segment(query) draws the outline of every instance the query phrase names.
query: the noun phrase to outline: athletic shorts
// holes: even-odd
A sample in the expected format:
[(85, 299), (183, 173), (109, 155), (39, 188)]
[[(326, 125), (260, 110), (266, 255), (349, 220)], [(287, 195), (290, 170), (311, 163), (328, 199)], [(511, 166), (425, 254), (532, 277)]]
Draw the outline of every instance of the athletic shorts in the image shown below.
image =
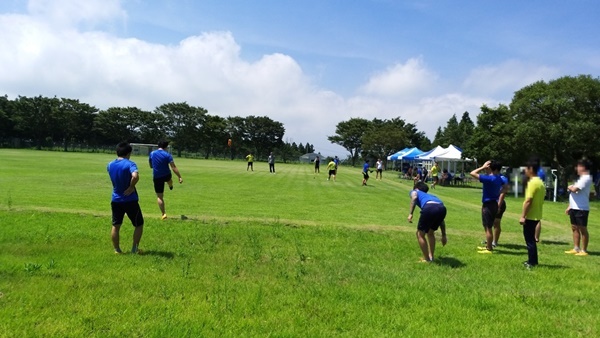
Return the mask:
[(421, 211), (417, 229), (426, 233), (430, 230), (436, 231), (439, 227), (444, 221), (447, 211), (444, 205), (439, 203), (427, 203)]
[(433, 182), (438, 183), (439, 182), (439, 178), (436, 174), (436, 176), (433, 176)]
[(484, 227), (488, 228), (492, 228), (494, 224), (494, 221), (498, 212), (498, 203), (494, 200), (490, 201), (488, 201), (482, 204), (482, 223)]
[(126, 214), (131, 221), (133, 226), (136, 227), (142, 226), (144, 223), (142, 212), (140, 207), (138, 201), (133, 201), (129, 202), (125, 202), (121, 203), (111, 202), (112, 218), (112, 225), (115, 226), (123, 224), (124, 215)]
[(156, 193), (164, 193), (164, 184), (172, 179), (172, 174), (169, 173), (167, 176), (156, 178), (153, 179), (154, 185), (154, 189)]
[(503, 215), (506, 210), (506, 202), (503, 200), (501, 204), (498, 209), (496, 216), (496, 219), (502, 219)]
[(380, 173), (381, 174), (383, 170), (381, 169), (377, 169), (377, 173)]
[(336, 170), (329, 170), (329, 175), (336, 175)]
[(253, 162), (248, 162), (248, 167), (253, 166)]
[(370, 173), (366, 172), (361, 173), (363, 174), (363, 178), (365, 179), (369, 179), (369, 174)]
[(570, 221), (572, 225), (587, 227), (588, 223), (589, 210), (586, 210), (570, 209), (569, 211)]

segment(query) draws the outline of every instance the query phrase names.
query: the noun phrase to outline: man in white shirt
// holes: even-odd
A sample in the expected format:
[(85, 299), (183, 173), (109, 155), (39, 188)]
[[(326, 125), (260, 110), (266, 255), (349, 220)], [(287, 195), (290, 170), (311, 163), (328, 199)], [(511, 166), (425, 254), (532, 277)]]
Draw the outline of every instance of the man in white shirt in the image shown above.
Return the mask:
[(567, 188), (570, 192), (569, 199), (569, 206), (566, 210), (566, 214), (570, 215), (570, 220), (572, 228), (574, 248), (564, 253), (573, 254), (577, 256), (588, 256), (587, 248), (589, 240), (589, 236), (587, 228), (588, 219), (590, 207), (589, 200), (590, 190), (593, 183), (590, 173), (591, 164), (587, 159), (578, 160), (576, 169), (579, 176), (578, 180)]

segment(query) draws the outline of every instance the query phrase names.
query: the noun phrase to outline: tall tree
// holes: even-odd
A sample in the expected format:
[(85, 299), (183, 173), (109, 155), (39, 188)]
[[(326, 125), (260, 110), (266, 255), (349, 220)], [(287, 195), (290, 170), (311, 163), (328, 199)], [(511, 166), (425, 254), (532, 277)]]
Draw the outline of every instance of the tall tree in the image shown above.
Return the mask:
[(345, 148), (350, 153), (351, 163), (354, 166), (359, 155), (362, 149), (362, 139), (370, 124), (370, 121), (362, 118), (351, 118), (351, 120), (340, 122), (336, 125), (335, 135), (328, 136), (328, 140), (332, 143), (337, 144)]
[(177, 152), (177, 156), (180, 157), (183, 150), (192, 151), (198, 151), (200, 144), (200, 130), (206, 119), (207, 112), (204, 108), (191, 106), (185, 102), (179, 103), (170, 103), (161, 105), (155, 109), (156, 113), (164, 116), (166, 121), (166, 134), (173, 142), (173, 147)]
[(251, 144), (259, 158), (266, 158), (270, 152), (279, 147), (283, 142), (283, 138), (285, 131), (285, 129), (282, 123), (273, 120), (266, 116), (259, 117), (253, 116), (248, 116), (246, 119), (246, 136), (249, 143)]

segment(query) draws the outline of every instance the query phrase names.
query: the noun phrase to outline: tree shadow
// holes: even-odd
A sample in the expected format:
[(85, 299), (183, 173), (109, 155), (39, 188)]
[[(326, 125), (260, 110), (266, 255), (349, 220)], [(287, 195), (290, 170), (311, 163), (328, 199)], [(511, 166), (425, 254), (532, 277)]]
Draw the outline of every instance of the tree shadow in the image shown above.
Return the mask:
[(570, 244), (568, 242), (560, 241), (545, 240), (541, 240), (539, 243), (539, 244), (550, 245), (566, 245)]
[(513, 255), (518, 256), (526, 254), (526, 252), (516, 251), (511, 251), (503, 250), (496, 248), (495, 250), (494, 248), (494, 253), (506, 255)]
[(160, 251), (148, 250), (149, 251), (144, 251), (143, 255), (148, 256), (157, 256), (162, 257), (168, 259), (173, 259), (175, 256), (175, 254), (171, 252), (164, 251)]
[(441, 266), (448, 266), (453, 269), (466, 267), (466, 264), (455, 258), (454, 257), (440, 256), (433, 261), (434, 264)]

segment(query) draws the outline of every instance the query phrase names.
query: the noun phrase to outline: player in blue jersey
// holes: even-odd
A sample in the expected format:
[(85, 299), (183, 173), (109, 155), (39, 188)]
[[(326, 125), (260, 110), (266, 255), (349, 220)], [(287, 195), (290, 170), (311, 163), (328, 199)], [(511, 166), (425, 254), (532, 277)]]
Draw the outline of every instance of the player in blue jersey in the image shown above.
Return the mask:
[(506, 210), (506, 205), (505, 198), (510, 188), (510, 184), (509, 180), (507, 176), (501, 174), (502, 182), (503, 180), (503, 185), (501, 189), (498, 201), (498, 210), (494, 222), (494, 232), (493, 236), (492, 247), (495, 248), (498, 244), (499, 239), (501, 232), (501, 221), (504, 214)]
[(150, 153), (149, 158), (149, 164), (153, 171), (154, 190), (157, 196), (157, 202), (162, 215), (161, 217), (162, 221), (168, 217), (165, 210), (164, 193), (164, 184), (167, 183), (171, 191), (173, 188), (173, 184), (171, 170), (178, 176), (179, 184), (183, 183), (182, 177), (174, 162), (172, 155), (166, 151), (169, 144), (169, 141), (161, 140), (158, 144), (158, 149)]
[(133, 148), (128, 143), (124, 142), (118, 144), (116, 151), (118, 158), (110, 162), (106, 167), (112, 183), (113, 189), (111, 201), (112, 217), (112, 226), (111, 237), (115, 253), (120, 254), (122, 253), (120, 246), (119, 236), (120, 230), (125, 214), (127, 215), (135, 228), (133, 238), (132, 253), (139, 253), (138, 247), (143, 233), (143, 229), (144, 219), (138, 202), (139, 198), (135, 187), (139, 179), (137, 164), (129, 160)]
[[(493, 247), (493, 228), (498, 211), (500, 195), (504, 186), (504, 182), (500, 174), (501, 165), (499, 162), (490, 160), (485, 162), (482, 166), (472, 171), (469, 175), (478, 180), (483, 184), (482, 204), (482, 223), (485, 231), (486, 241), (486, 247), (479, 247), (479, 253), (492, 253)], [(478, 173), (485, 170), (486, 174), (480, 174)]]
[(365, 162), (363, 166), (363, 172), (362, 170), (363, 177), (362, 186), (366, 186), (369, 178), (369, 161), (367, 160), (365, 160)]
[(411, 200), (408, 218), (408, 222), (412, 223), (414, 210), (417, 205), (421, 211), (416, 234), (423, 256), (420, 262), (433, 262), (434, 256), (436, 241), (434, 232), (439, 228), (441, 229), (441, 243), (445, 246), (447, 242), (445, 222), (446, 209), (441, 200), (435, 196), (427, 193), (429, 188), (425, 182), (418, 182), (414, 185), (414, 189), (409, 194)]

